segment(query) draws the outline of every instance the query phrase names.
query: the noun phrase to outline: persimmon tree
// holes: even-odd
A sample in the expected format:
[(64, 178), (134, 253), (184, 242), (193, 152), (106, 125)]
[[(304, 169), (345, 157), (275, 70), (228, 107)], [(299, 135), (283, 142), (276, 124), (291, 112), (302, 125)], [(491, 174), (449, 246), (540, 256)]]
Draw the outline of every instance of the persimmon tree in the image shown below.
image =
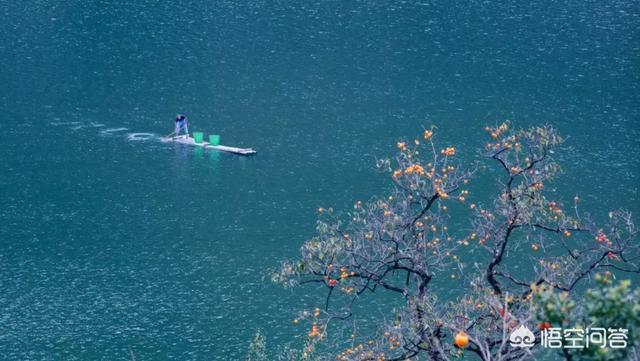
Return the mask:
[[(580, 209), (580, 199), (576, 196), (564, 201), (549, 186), (560, 170), (555, 155), (562, 140), (554, 128), (545, 126), (514, 130), (506, 123), (486, 128), (489, 136), (483, 152), (487, 162), (467, 166), (458, 160), (459, 149), (449, 145), (438, 146), (434, 140), (434, 128), (425, 130), (419, 139), (398, 142), (396, 159), (378, 161), (378, 168), (389, 175), (392, 183), (388, 194), (366, 202), (356, 201), (353, 210), (343, 214), (320, 207), (316, 235), (302, 245), (300, 259), (285, 261), (273, 275), (273, 280), (288, 286), (310, 285), (321, 295), (316, 308), (302, 310), (294, 322), (306, 325), (309, 343), (304, 356), (325, 360), (449, 360), (461, 357), (484, 360), (530, 360), (540, 349), (540, 329), (566, 325), (568, 317), (550, 315), (542, 305), (553, 296), (579, 303), (587, 297), (586, 287), (597, 277), (613, 277), (625, 273), (640, 273), (640, 254), (636, 240), (637, 231), (628, 212), (611, 211), (606, 224), (600, 226)], [(509, 334), (524, 324), (535, 331), (534, 348), (518, 348), (509, 346)], [(489, 174), (497, 188), (478, 198), (470, 194), (468, 183), (481, 174)], [(378, 314), (358, 305), (373, 299), (386, 310)], [(576, 354), (565, 350), (560, 353), (568, 361)]]

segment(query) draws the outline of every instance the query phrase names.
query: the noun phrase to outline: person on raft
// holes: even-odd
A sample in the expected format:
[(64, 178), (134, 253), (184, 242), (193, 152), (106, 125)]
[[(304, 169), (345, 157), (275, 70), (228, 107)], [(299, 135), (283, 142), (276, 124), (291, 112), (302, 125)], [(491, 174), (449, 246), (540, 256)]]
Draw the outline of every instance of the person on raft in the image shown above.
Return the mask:
[(175, 128), (174, 135), (175, 137), (179, 136), (181, 130), (184, 129), (184, 133), (188, 136), (189, 132), (188, 131), (188, 121), (185, 115), (179, 114), (177, 116), (176, 114), (175, 124)]

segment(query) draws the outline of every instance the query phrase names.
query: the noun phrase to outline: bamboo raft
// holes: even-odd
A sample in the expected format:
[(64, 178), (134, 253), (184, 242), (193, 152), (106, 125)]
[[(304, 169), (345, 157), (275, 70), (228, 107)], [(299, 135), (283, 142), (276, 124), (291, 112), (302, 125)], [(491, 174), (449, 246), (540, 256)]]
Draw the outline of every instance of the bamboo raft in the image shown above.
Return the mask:
[(204, 140), (200, 142), (196, 142), (194, 138), (187, 135), (180, 135), (182, 136), (170, 137), (163, 137), (160, 139), (164, 142), (171, 142), (183, 144), (187, 145), (192, 146), (202, 147), (206, 149), (210, 149), (225, 152), (246, 156), (258, 153), (252, 148), (240, 148), (221, 145), (212, 145)]

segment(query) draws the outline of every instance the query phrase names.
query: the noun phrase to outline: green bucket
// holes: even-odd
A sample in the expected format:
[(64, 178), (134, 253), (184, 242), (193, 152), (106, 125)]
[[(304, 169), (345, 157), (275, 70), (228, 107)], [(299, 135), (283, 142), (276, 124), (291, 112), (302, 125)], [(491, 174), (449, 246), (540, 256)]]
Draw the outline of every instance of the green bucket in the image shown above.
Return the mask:
[(210, 134), (209, 137), (209, 141), (210, 145), (216, 146), (220, 144), (220, 135), (216, 135)]
[(193, 134), (194, 142), (199, 144), (203, 142), (203, 138), (204, 134), (201, 132), (193, 132)]

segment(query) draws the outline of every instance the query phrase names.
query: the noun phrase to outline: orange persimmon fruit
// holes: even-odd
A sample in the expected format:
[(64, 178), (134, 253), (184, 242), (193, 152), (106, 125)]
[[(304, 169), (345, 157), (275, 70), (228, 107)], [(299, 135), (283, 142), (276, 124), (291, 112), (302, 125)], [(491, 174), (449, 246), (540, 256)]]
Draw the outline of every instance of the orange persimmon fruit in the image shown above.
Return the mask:
[(454, 341), (454, 345), (460, 348), (464, 348), (468, 346), (469, 344), (469, 339), (468, 335), (465, 332), (461, 331), (455, 335)]

